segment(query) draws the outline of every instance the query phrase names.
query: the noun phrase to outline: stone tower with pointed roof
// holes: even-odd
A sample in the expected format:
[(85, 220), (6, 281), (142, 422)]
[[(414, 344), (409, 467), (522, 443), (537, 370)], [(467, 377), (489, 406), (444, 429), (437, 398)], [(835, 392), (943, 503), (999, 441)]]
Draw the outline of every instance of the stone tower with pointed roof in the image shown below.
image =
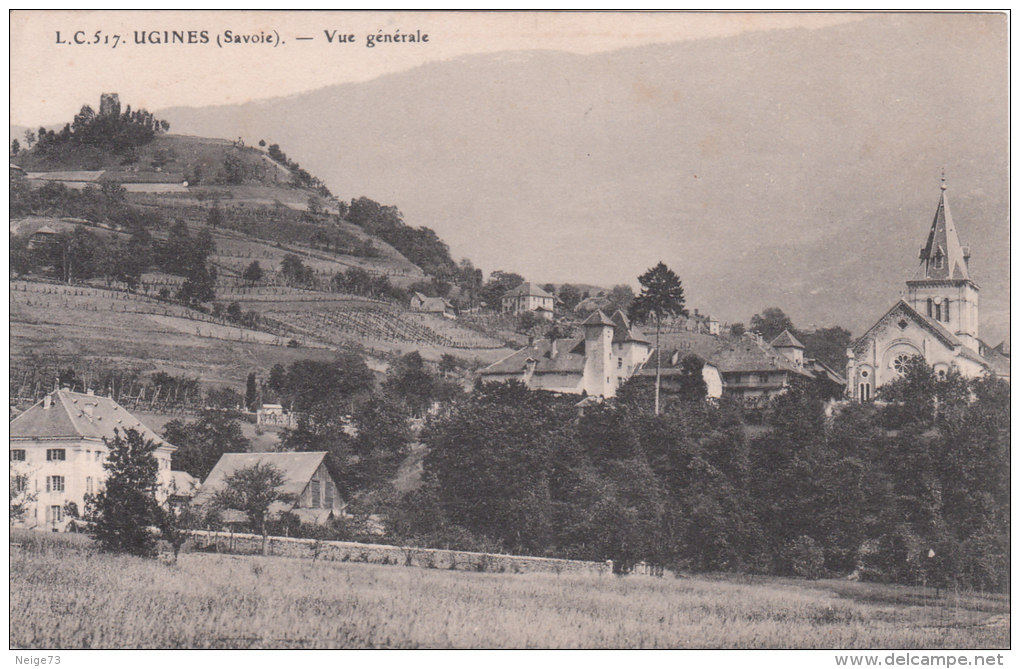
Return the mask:
[(979, 350), (978, 333), (978, 298), (979, 288), (969, 277), (969, 248), (961, 245), (950, 210), (946, 192), (947, 187), (943, 176), (939, 203), (925, 244), (920, 250), (920, 264), (914, 279), (907, 282), (908, 292), (907, 301), (914, 309), (939, 323), (960, 339), (962, 343), (975, 351)]

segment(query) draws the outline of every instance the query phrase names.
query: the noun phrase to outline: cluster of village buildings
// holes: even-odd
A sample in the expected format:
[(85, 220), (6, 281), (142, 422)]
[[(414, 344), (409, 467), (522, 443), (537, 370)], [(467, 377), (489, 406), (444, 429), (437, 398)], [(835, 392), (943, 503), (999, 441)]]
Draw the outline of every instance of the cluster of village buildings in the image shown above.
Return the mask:
[[(652, 384), (658, 371), (664, 392), (669, 392), (688, 375), (695, 360), (709, 398), (730, 396), (747, 403), (762, 402), (785, 390), (795, 378), (815, 379), (831, 388), (833, 396), (853, 401), (872, 401), (880, 387), (898, 378), (910, 357), (921, 356), (941, 376), (955, 368), (968, 379), (990, 373), (1009, 380), (1009, 346), (988, 347), (978, 336), (978, 287), (969, 274), (970, 249), (961, 245), (948, 205), (945, 182), (914, 278), (907, 282), (907, 294), (851, 345), (843, 373), (805, 355), (805, 346), (788, 330), (768, 342), (751, 332), (740, 337), (720, 337), (718, 323), (707, 318), (708, 328), (697, 327), (659, 333), (659, 350), (619, 310), (610, 316), (597, 309), (581, 325), (578, 336), (537, 340), (480, 371), (483, 380), (493, 382), (516, 380), (533, 389), (580, 396), (582, 402), (614, 397), (621, 385), (631, 379)], [(273, 513), (291, 512), (305, 522), (322, 523), (343, 512), (344, 503), (324, 461), (325, 453), (252, 453), (224, 455), (203, 483), (170, 468), (174, 447), (109, 398), (58, 389), (10, 422), (10, 468), (26, 476), (18, 479), (34, 500), (22, 524), (32, 528), (61, 529), (68, 523), (68, 502), (83, 510), (86, 496), (103, 486), (108, 445), (118, 431), (134, 429), (155, 443), (162, 494), (192, 497), (197, 506), (209, 503), (231, 473), (257, 462), (272, 463), (284, 473), (292, 501), (275, 504)], [(556, 298), (532, 283), (525, 283), (503, 296), (502, 311), (515, 314), (531, 311), (551, 320)], [(414, 293), (411, 309), (455, 318), (449, 301)], [(259, 423), (281, 425), (291, 420), (279, 405), (267, 405), (260, 414)]]

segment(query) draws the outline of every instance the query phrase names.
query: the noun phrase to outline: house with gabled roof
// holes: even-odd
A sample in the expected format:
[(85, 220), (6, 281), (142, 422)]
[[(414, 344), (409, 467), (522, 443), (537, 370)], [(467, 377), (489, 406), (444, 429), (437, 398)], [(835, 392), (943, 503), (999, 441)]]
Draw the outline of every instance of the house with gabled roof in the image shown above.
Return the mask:
[(528, 312), (534, 312), (545, 318), (551, 320), (553, 317), (556, 298), (540, 287), (530, 282), (525, 282), (505, 293), (501, 299), (502, 312), (518, 315)]
[(648, 356), (651, 346), (631, 325), (626, 316), (618, 310), (611, 319), (598, 309), (582, 323), (583, 336), (558, 339), (539, 339), (480, 371), (483, 382), (503, 382), (516, 379), (532, 389), (599, 397), (614, 397), (618, 387), (638, 369)]
[(415, 290), (410, 299), (409, 306), (411, 311), (422, 313), (431, 313), (443, 316), (452, 319), (456, 319), (456, 312), (454, 307), (446, 298), (440, 297), (429, 297)]
[[(277, 518), (284, 513), (292, 513), (304, 523), (321, 525), (342, 514), (345, 507), (338, 484), (327, 468), (325, 463), (326, 451), (312, 452), (225, 453), (210, 472), (192, 500), (192, 505), (197, 508), (206, 508), (212, 505), (217, 491), (224, 490), (226, 486), (226, 479), (241, 469), (258, 464), (270, 464), (283, 474), (285, 482), (281, 492), (292, 497), (290, 501), (273, 503), (269, 509), (270, 517)], [(226, 510), (222, 515), (226, 523), (242, 523), (246, 521), (244, 514), (236, 510)]]
[(156, 443), (154, 456), (158, 464), (158, 480), (162, 494), (169, 494), (172, 479), (171, 456), (176, 449), (111, 398), (61, 389), (52, 392), (10, 422), (10, 464), (12, 471), (25, 475), (28, 496), (34, 499), (20, 525), (40, 529), (63, 529), (70, 520), (65, 513), (68, 502), (74, 503), (80, 513), (84, 511), (86, 495), (97, 494), (108, 476), (104, 466), (110, 451), (107, 443), (130, 429), (136, 430), (143, 439)]
[[(673, 337), (672, 347), (662, 352), (659, 373), (663, 392), (668, 393), (681, 388), (682, 378), (698, 366), (705, 385), (707, 397), (718, 398), (725, 395), (749, 405), (759, 405), (787, 389), (796, 378), (817, 379), (830, 384), (834, 395), (838, 395), (846, 381), (822, 362), (803, 357), (804, 346), (791, 332), (785, 331), (770, 342), (766, 342), (753, 332), (736, 339), (723, 338), (697, 333), (685, 333)], [(653, 383), (656, 374), (655, 353), (653, 349), (644, 365), (634, 375), (640, 383)]]
[(961, 245), (950, 209), (943, 177), (940, 197), (926, 241), (920, 252), (920, 262), (913, 278), (907, 282), (907, 297), (901, 299), (849, 348), (846, 375), (846, 396), (857, 401), (871, 401), (880, 387), (900, 377), (911, 357), (920, 356), (942, 377), (955, 367), (963, 376), (972, 378), (988, 373), (1009, 379), (1009, 356), (983, 342), (978, 332), (979, 288), (970, 275), (970, 248)]

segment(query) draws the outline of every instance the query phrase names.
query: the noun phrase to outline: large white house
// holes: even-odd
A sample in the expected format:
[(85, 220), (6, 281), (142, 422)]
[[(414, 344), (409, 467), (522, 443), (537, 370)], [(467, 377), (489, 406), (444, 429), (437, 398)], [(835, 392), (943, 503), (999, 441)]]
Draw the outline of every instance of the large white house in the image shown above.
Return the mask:
[(872, 400), (880, 387), (898, 378), (910, 357), (921, 356), (940, 376), (955, 368), (966, 377), (976, 377), (989, 372), (1009, 380), (1009, 359), (1002, 346), (991, 348), (978, 338), (979, 286), (971, 279), (969, 270), (970, 248), (961, 245), (950, 210), (943, 178), (941, 196), (925, 243), (920, 252), (920, 263), (915, 277), (907, 282), (907, 298), (900, 300), (848, 349), (847, 382), (846, 392), (850, 398), (860, 401)]
[(173, 478), (171, 470), (171, 455), (176, 449), (110, 398), (57, 389), (10, 422), (10, 464), (12, 473), (22, 474), (28, 490), (12, 491), (26, 494), (32, 501), (19, 525), (41, 529), (62, 529), (70, 520), (65, 513), (65, 505), (70, 501), (83, 513), (85, 494), (94, 494), (102, 488), (107, 473), (104, 467), (109, 451), (106, 441), (114, 439), (117, 431), (123, 434), (133, 428), (145, 439), (156, 443), (155, 457), (158, 463), (158, 481), (163, 495), (169, 492)]
[(505, 293), (501, 299), (502, 312), (518, 315), (531, 311), (547, 319), (552, 320), (554, 313), (555, 297), (544, 290), (528, 281)]
[(624, 314), (618, 310), (610, 320), (602, 311), (597, 310), (582, 325), (583, 337), (538, 340), (480, 371), (482, 379), (487, 382), (504, 382), (512, 379), (520, 381), (532, 389), (599, 397), (614, 397), (618, 387), (629, 378), (647, 360), (651, 345), (637, 334)]

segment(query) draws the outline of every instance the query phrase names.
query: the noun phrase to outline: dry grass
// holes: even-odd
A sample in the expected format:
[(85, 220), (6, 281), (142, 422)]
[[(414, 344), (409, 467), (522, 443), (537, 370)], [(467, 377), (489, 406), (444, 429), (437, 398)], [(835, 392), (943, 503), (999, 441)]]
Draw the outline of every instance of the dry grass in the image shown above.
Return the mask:
[(957, 611), (918, 599), (918, 589), (838, 582), (804, 582), (774, 579), (658, 579), (639, 577), (484, 574), (278, 558), (246, 557), (194, 553), (182, 555), (178, 565), (94, 553), (85, 538), (18, 534), (11, 554), (11, 646), (15, 648), (357, 648), (373, 647), (482, 648), (882, 648), (1009, 647), (1008, 598), (1000, 596), (961, 596)]

